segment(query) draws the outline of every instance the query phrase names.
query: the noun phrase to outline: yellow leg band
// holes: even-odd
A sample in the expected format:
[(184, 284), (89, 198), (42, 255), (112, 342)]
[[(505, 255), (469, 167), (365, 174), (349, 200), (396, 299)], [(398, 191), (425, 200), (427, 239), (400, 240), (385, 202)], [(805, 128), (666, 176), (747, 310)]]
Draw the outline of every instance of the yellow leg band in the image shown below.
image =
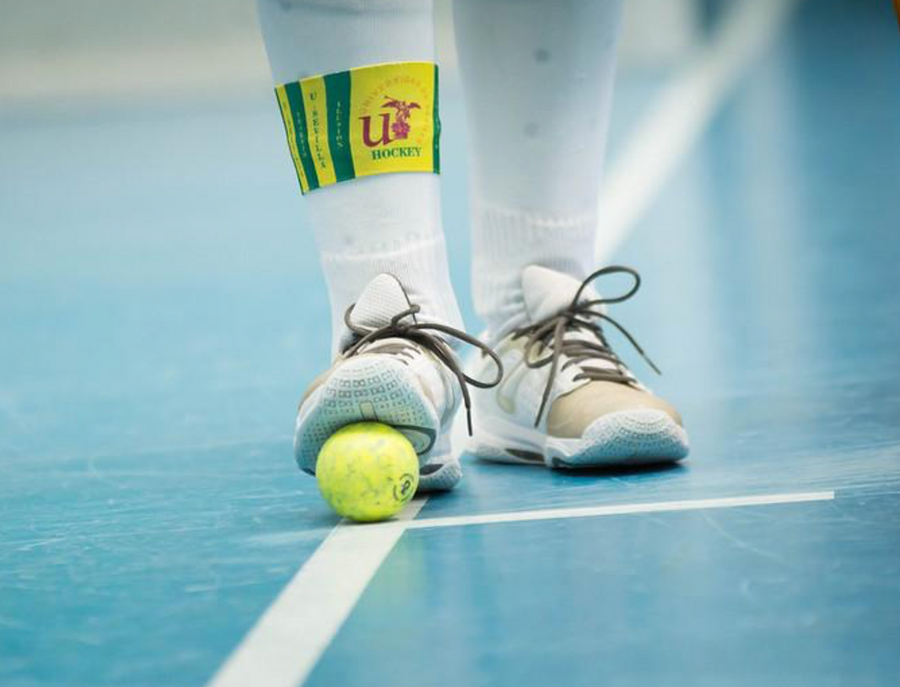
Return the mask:
[(397, 172), (440, 172), (439, 148), (440, 124), (438, 113), (438, 70), (436, 64), (423, 62), (404, 62), (368, 66), (321, 76), (316, 76), (276, 87), (276, 94), (285, 127), (288, 142), (302, 192), (358, 177)]

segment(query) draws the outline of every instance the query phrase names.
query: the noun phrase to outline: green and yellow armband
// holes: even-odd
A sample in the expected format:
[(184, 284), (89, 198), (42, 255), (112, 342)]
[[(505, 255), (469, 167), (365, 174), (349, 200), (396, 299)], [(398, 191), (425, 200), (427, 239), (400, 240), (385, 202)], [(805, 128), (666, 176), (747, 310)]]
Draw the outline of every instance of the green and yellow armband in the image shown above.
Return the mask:
[(359, 177), (396, 172), (439, 172), (438, 68), (434, 63), (404, 62), (368, 66), (322, 76), (316, 76), (276, 87), (276, 93), (302, 193), (324, 186)]

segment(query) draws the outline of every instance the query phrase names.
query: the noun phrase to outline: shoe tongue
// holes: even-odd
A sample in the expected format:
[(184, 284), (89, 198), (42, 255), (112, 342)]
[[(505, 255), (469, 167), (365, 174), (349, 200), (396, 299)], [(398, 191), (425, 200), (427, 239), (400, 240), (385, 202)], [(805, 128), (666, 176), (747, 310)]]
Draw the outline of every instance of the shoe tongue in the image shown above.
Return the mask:
[[(354, 325), (368, 329), (377, 329), (388, 325), (393, 317), (412, 306), (409, 299), (399, 280), (392, 275), (385, 273), (379, 275), (369, 282), (354, 305), (350, 315), (350, 320)], [(351, 345), (357, 337), (345, 326), (341, 339), (340, 346), (342, 350)]]
[[(521, 279), (527, 313), (532, 323), (540, 321), (555, 315), (570, 305), (581, 285), (581, 281), (567, 274), (537, 265), (527, 266), (523, 271)], [(589, 285), (582, 293), (580, 300), (595, 300), (599, 297), (593, 287)]]
[[(571, 304), (581, 285), (581, 281), (567, 274), (540, 266), (533, 265), (524, 269), (522, 275), (522, 285), (527, 312), (532, 324), (556, 315)], [(566, 341), (578, 339), (593, 343), (598, 341), (595, 331), (578, 328), (566, 333)], [(615, 370), (620, 368), (615, 363), (601, 358), (591, 359), (591, 366)], [(601, 298), (590, 283), (582, 292), (579, 302), (587, 300), (596, 300)], [(606, 313), (605, 306), (601, 305), (592, 308), (598, 312)]]

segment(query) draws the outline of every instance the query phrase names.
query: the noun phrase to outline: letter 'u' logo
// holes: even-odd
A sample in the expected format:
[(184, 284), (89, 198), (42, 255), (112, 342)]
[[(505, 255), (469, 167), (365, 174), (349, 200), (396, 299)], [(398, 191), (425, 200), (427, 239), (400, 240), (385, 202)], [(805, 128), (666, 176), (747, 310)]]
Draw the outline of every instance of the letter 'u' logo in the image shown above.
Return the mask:
[(373, 140), (371, 129), (372, 129), (371, 116), (366, 116), (360, 117), (363, 123), (362, 135), (364, 144), (368, 147), (372, 148), (381, 145), (386, 145), (391, 142), (390, 133), (390, 113), (384, 113), (380, 115), (381, 121), (381, 134), (379, 140)]
[[(386, 95), (385, 100), (381, 107), (393, 109), (396, 115), (396, 121), (391, 125), (391, 113), (381, 113), (381, 134), (379, 140), (372, 140), (372, 116), (368, 115), (360, 117), (363, 123), (363, 143), (370, 148), (391, 143), (394, 140), (407, 139), (412, 128), (409, 121), (413, 109), (421, 109), (419, 103), (400, 100)], [(394, 138), (390, 138), (393, 132)]]

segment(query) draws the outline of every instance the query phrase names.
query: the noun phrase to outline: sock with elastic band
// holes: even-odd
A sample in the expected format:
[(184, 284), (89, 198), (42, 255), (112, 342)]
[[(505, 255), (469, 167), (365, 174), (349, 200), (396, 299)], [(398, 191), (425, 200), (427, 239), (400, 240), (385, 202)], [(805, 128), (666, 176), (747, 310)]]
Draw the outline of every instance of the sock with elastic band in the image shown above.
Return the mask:
[[(401, 173), (363, 177), (316, 189), (304, 196), (303, 204), (318, 247), (331, 301), (334, 348), (343, 329), (343, 314), (372, 278), (385, 271), (398, 277), (412, 298), (423, 309), (421, 317), (461, 327), (461, 319), (450, 280), (441, 221), (439, 178), (433, 173)], [(259, 17), (275, 84), (289, 83), (314, 75), (332, 73), (385, 62), (435, 62), (432, 0), (258, 0)]]
[(527, 265), (536, 264), (564, 272), (580, 280), (592, 270), (596, 240), (600, 178), (614, 74), (615, 54), (621, 16), (621, 0), (454, 0), (454, 20), (470, 139), (470, 191), (473, 256), (473, 292), (477, 311), (492, 334), (515, 326), (511, 319), (524, 313), (520, 274)]

